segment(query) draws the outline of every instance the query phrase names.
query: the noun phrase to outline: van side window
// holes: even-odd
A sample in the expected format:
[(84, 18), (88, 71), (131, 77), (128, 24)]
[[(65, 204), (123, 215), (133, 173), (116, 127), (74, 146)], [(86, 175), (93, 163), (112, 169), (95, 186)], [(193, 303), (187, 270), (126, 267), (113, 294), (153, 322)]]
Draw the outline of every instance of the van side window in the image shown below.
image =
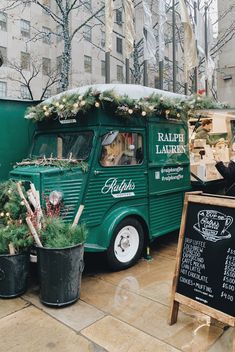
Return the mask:
[(130, 132), (131, 133), (119, 133), (115, 139), (112, 144), (103, 146), (100, 158), (100, 162), (102, 166), (108, 167), (112, 166), (133, 165), (141, 164), (143, 161), (143, 140), (142, 135), (138, 133), (134, 133)]

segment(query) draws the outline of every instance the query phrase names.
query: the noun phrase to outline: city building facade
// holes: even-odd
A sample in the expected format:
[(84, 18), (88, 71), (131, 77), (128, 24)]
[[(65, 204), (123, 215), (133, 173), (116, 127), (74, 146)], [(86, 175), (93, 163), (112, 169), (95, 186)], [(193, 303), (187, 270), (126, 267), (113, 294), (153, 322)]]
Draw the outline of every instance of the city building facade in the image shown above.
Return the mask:
[[(0, 7), (0, 59), (2, 64), (0, 68), (0, 98), (39, 99), (46, 98), (57, 93), (61, 90), (60, 85), (60, 74), (62, 54), (64, 47), (64, 41), (61, 35), (62, 27), (43, 9), (33, 3), (6, 9), (8, 1), (2, 0)], [(105, 83), (105, 37), (104, 14), (104, 2), (91, 0), (78, 1), (77, 9), (72, 11), (69, 16), (71, 34), (76, 28), (81, 27), (74, 36), (71, 47), (71, 65), (69, 71), (69, 88), (88, 84)], [(115, 2), (114, 27), (112, 38), (111, 67), (111, 83), (121, 83), (125, 81), (123, 18), (121, 3), (119, 0)], [(56, 16), (60, 16), (56, 1), (42, 0), (41, 2), (49, 8)], [(29, 84), (31, 93), (28, 88)]]

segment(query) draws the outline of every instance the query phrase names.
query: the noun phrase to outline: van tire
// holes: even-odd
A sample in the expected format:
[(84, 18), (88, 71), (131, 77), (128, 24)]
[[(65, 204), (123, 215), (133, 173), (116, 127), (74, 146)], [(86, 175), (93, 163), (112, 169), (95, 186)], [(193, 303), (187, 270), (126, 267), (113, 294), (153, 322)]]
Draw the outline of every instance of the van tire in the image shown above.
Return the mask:
[(140, 257), (143, 251), (144, 243), (144, 234), (142, 226), (139, 221), (131, 217), (129, 217), (122, 220), (116, 227), (113, 234), (109, 247), (107, 251), (107, 259), (109, 267), (113, 270), (121, 270), (126, 269), (130, 267), (135, 264)]

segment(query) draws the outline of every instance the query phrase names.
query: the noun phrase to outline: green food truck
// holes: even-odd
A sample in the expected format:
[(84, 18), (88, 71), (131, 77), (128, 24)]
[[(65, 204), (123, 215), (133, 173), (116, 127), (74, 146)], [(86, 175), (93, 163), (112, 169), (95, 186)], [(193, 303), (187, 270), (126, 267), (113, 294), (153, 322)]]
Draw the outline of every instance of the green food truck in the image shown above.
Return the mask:
[(80, 206), (84, 207), (80, 219), (88, 228), (88, 237), (85, 244), (85, 250), (92, 252), (106, 252), (109, 265), (114, 270), (126, 269), (136, 262), (150, 241), (157, 237), (179, 228), (184, 196), (184, 192), (190, 190), (190, 167), (188, 145), (188, 126), (183, 107), (183, 96), (137, 85), (120, 85), (110, 84), (86, 86), (62, 93), (29, 110), (26, 117), (37, 122), (36, 132), (34, 136), (30, 159), (18, 164), (11, 173), (11, 178), (33, 183), (43, 197), (48, 196), (52, 206), (63, 205), (61, 212), (67, 222), (73, 220)]

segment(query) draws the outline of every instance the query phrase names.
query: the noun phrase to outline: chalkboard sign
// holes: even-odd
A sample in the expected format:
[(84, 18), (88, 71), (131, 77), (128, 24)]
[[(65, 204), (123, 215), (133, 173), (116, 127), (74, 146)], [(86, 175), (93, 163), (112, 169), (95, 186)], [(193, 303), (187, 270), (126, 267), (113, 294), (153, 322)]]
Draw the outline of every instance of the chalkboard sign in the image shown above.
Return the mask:
[(206, 194), (198, 194), (188, 193), (185, 197), (185, 202), (182, 217), (178, 247), (174, 280), (173, 281), (171, 309), (169, 323), (171, 324), (175, 323), (177, 319), (179, 303), (185, 304), (229, 325), (234, 326), (235, 318), (235, 199), (228, 197), (217, 197)]

